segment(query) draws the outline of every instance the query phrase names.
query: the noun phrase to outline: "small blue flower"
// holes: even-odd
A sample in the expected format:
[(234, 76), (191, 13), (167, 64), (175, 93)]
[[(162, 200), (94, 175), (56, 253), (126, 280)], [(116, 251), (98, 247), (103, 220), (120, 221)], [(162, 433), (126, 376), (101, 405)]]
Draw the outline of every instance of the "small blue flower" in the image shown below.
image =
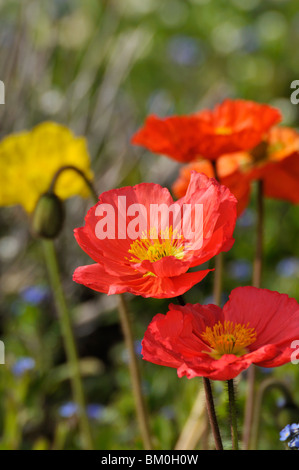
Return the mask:
[(21, 294), (22, 299), (29, 304), (34, 305), (38, 305), (42, 303), (43, 301), (47, 299), (49, 292), (48, 288), (44, 286), (40, 286), (36, 285), (37, 286), (30, 286), (24, 289)]
[(241, 30), (242, 34), (242, 48), (247, 52), (253, 52), (257, 50), (260, 46), (260, 42), (254, 28), (250, 26), (247, 26)]
[(86, 410), (87, 408), (87, 414), (89, 418), (99, 420), (102, 416), (105, 408), (103, 405), (94, 403), (92, 404), (88, 404)]
[(280, 432), (280, 441), (284, 441), (288, 439), (289, 438), (291, 434), (290, 426), (289, 424), (284, 427), (286, 428), (283, 428)]
[(65, 418), (69, 418), (77, 414), (78, 410), (78, 406), (73, 402), (68, 402), (64, 404), (59, 408), (59, 413), (61, 417)]
[[(208, 295), (210, 296), (205, 297), (202, 303), (205, 305), (214, 304), (215, 300), (213, 295)], [(222, 305), (226, 303), (228, 300), (228, 294), (224, 292), (221, 295), (221, 302), (220, 302)]]
[[(71, 418), (77, 415), (79, 409), (76, 403), (70, 401), (63, 404), (59, 409), (59, 415), (63, 418)], [(105, 407), (104, 406), (100, 404), (92, 403), (93, 404), (88, 404), (86, 407), (87, 416), (92, 419), (99, 419), (102, 417), (103, 413)]]
[(27, 357), (22, 357), (16, 361), (12, 367), (12, 371), (15, 376), (19, 377), (23, 375), (28, 371), (34, 369), (35, 365), (35, 361), (33, 358)]
[(171, 406), (165, 406), (161, 408), (160, 411), (163, 416), (169, 420), (171, 420), (175, 418), (175, 411), (173, 407)]
[(229, 263), (228, 268), (229, 274), (232, 278), (240, 281), (245, 280), (247, 280), (251, 275), (251, 265), (248, 260), (243, 259), (241, 260), (236, 260)]
[(254, 215), (252, 210), (248, 209), (247, 208), (237, 220), (237, 225), (241, 227), (242, 228), (248, 228), (252, 226), (254, 222)]
[(134, 342), (134, 346), (135, 352), (137, 355), (141, 355), (142, 349), (142, 347), (141, 340), (137, 340)]
[(291, 431), (293, 433), (299, 432), (299, 423), (294, 423), (290, 425)]
[(268, 375), (272, 374), (272, 372), (271, 368), (263, 367), (259, 367), (259, 369), (263, 374)]
[[(135, 340), (134, 343), (134, 348), (136, 356), (141, 356), (142, 347), (141, 340)], [(127, 364), (129, 361), (129, 352), (127, 348), (125, 348), (122, 352), (121, 356), (123, 361), (123, 362)]]
[(171, 60), (175, 63), (179, 65), (187, 66), (198, 65), (202, 63), (204, 59), (203, 49), (197, 39), (191, 37), (178, 35), (171, 38), (168, 44), (168, 54)]
[(299, 434), (299, 424), (295, 423), (294, 423), (290, 425), (289, 424), (284, 427), (280, 432), (280, 440), (283, 441), (284, 441), (291, 437), (291, 438), (298, 437), (297, 434), (298, 432)]
[(299, 449), (299, 435), (298, 435), (291, 439), (291, 440), (288, 444), (289, 448), (292, 449)]
[(282, 277), (287, 278), (295, 276), (299, 274), (299, 259), (295, 257), (288, 257), (283, 259), (277, 264), (276, 269), (277, 273)]
[(281, 408), (285, 407), (285, 406), (287, 402), (285, 398), (283, 397), (279, 397), (276, 402), (276, 406), (279, 408)]

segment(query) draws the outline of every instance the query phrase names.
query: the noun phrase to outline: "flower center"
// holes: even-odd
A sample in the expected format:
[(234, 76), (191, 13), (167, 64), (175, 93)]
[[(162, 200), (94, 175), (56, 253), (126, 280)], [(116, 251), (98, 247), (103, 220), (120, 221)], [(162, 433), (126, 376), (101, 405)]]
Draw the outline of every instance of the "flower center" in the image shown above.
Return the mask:
[(269, 154), (269, 147), (267, 142), (265, 141), (261, 141), (258, 145), (251, 150), (250, 155), (251, 155), (253, 159), (253, 163), (256, 164), (261, 163), (267, 159)]
[(218, 135), (228, 135), (232, 134), (232, 129), (229, 127), (224, 126), (220, 126), (215, 129), (215, 133)]
[(250, 328), (248, 322), (247, 325), (237, 324), (231, 321), (224, 321), (222, 324), (220, 321), (212, 327), (207, 327), (205, 332), (201, 335), (205, 342), (210, 346), (211, 350), (208, 354), (211, 355), (214, 359), (218, 359), (225, 354), (233, 354), (237, 356), (241, 356), (247, 353), (247, 349), (246, 348), (256, 340), (256, 332), (254, 328)]
[(156, 228), (152, 228), (147, 232), (143, 234), (141, 238), (134, 241), (130, 246), (128, 252), (132, 255), (129, 261), (135, 263), (139, 263), (142, 261), (147, 260), (151, 262), (154, 262), (168, 256), (173, 256), (178, 259), (183, 259), (185, 249), (183, 236), (178, 234), (178, 232), (170, 227), (157, 234)]

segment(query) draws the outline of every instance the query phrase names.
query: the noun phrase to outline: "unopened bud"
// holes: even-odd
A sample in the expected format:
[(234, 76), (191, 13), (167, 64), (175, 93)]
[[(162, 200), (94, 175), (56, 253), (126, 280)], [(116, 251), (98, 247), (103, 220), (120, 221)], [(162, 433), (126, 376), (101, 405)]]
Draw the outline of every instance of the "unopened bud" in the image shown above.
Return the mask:
[(35, 235), (44, 238), (53, 239), (58, 236), (63, 226), (65, 213), (63, 203), (60, 198), (53, 193), (44, 193), (38, 201), (33, 214), (32, 224), (32, 228)]

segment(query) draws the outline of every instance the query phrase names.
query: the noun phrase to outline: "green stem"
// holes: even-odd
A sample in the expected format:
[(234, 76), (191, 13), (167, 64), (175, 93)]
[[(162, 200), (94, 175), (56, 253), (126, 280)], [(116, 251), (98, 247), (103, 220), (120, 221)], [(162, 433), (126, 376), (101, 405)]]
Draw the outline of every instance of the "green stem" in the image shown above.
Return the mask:
[[(218, 423), (214, 404), (214, 400), (213, 395), (211, 383), (209, 379), (203, 376), (203, 382), (206, 400), (206, 404), (208, 416), (212, 431), (215, 443), (216, 450), (223, 450), (223, 446), (221, 437)], [(183, 306), (186, 305), (183, 295), (177, 297), (178, 302)]]
[(298, 408), (294, 401), (292, 396), (286, 384), (282, 381), (278, 379), (274, 378), (270, 378), (265, 380), (261, 383), (257, 393), (256, 405), (254, 414), (253, 418), (252, 433), (252, 447), (254, 450), (258, 450), (258, 445), (260, 429), (261, 417), (261, 413), (262, 403), (265, 396), (267, 392), (271, 389), (275, 388), (279, 390), (284, 396), (287, 404), (298, 410)]
[[(259, 180), (257, 183), (257, 216), (256, 239), (256, 248), (253, 269), (252, 285), (257, 288), (261, 287), (263, 251), (263, 243), (264, 221), (264, 194), (263, 181)], [(243, 435), (243, 446), (244, 450), (249, 450), (250, 446), (252, 425), (254, 409), (256, 373), (256, 369), (254, 365), (251, 365), (248, 370), (247, 375), (247, 391), (244, 422)]]
[(129, 355), (129, 366), (130, 370), (132, 387), (135, 400), (135, 405), (140, 429), (143, 441), (144, 447), (147, 450), (153, 450), (151, 439), (148, 414), (146, 409), (141, 386), (141, 379), (134, 345), (134, 341), (130, 317), (126, 301), (124, 296), (122, 293), (119, 297), (119, 316), (126, 345)]
[(236, 407), (235, 392), (234, 383), (233, 379), (231, 379), (227, 381), (228, 387), (229, 407), (230, 415), (231, 433), (233, 450), (237, 450), (239, 449), (238, 438), (238, 433), (237, 412)]
[(215, 263), (214, 280), (213, 291), (214, 305), (221, 306), (222, 283), (223, 263), (223, 253), (219, 253), (215, 258)]
[(209, 379), (205, 377), (203, 377), (203, 381), (206, 399), (206, 403), (209, 420), (211, 427), (215, 443), (216, 450), (223, 450), (223, 446), (219, 428), (216, 414), (215, 409), (212, 390), (211, 383)]
[(79, 360), (70, 317), (61, 283), (57, 258), (55, 248), (53, 241), (42, 240), (47, 267), (57, 310), (61, 326), (68, 363), (71, 371), (71, 383), (74, 400), (78, 408), (79, 424), (80, 426), (82, 442), (85, 449), (93, 450), (93, 441), (89, 421), (86, 412), (86, 405), (83, 386), (80, 371)]
[[(222, 285), (223, 267), (223, 254), (221, 251), (215, 258), (215, 265), (214, 278), (213, 293), (214, 303), (218, 306), (222, 305), (221, 304)], [(212, 160), (211, 164), (212, 163), (215, 179), (220, 183), (219, 175), (218, 173), (217, 162), (216, 160)]]
[(263, 243), (264, 221), (264, 188), (263, 181), (259, 180), (257, 183), (257, 191), (258, 189), (257, 198), (257, 225), (256, 246), (256, 250), (253, 269), (253, 274), (252, 285), (259, 288), (261, 285), (262, 270), (263, 252)]
[(55, 188), (57, 181), (62, 173), (65, 171), (70, 171), (68, 170), (74, 171), (82, 177), (86, 184), (88, 186), (95, 201), (96, 203), (98, 200), (98, 196), (96, 191), (92, 183), (87, 177), (84, 172), (75, 166), (71, 165), (66, 165), (61, 167), (60, 167), (55, 174), (52, 180), (51, 184), (49, 188), (49, 192), (51, 192), (55, 193)]

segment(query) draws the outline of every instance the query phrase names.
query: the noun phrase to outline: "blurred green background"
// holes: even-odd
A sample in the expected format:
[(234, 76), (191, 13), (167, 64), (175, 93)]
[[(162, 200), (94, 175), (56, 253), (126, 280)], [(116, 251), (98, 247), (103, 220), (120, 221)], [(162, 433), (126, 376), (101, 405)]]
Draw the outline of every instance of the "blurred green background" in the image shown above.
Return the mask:
[[(299, 8), (297, 0), (92, 0), (28, 0), (24, 1), (0, 0), (0, 79), (5, 83), (6, 103), (0, 106), (0, 136), (30, 128), (42, 121), (51, 120), (64, 124), (87, 139), (98, 193), (117, 187), (147, 181), (158, 183), (169, 187), (177, 176), (179, 165), (164, 157), (151, 154), (130, 144), (130, 139), (149, 113), (161, 115), (187, 114), (215, 104), (227, 97), (243, 98), (271, 104), (282, 111), (285, 125), (298, 126), (298, 107), (290, 103), (290, 83), (299, 77)], [(20, 207), (0, 208), (0, 338), (5, 344), (5, 365), (0, 365), (0, 449), (80, 449), (76, 413), (73, 406), (60, 329), (39, 242), (31, 236), (29, 219)], [(142, 445), (136, 421), (125, 349), (119, 324), (116, 298), (95, 293), (73, 282), (72, 275), (75, 267), (91, 262), (74, 241), (73, 228), (80, 226), (92, 201), (73, 198), (67, 201), (67, 219), (62, 233), (56, 241), (65, 292), (71, 309), (80, 356), (83, 360), (84, 382), (97, 449), (141, 449)], [(178, 379), (175, 370), (143, 362), (140, 355), (140, 342), (153, 314), (166, 312), (169, 302), (132, 297), (130, 301), (137, 350), (156, 449), (173, 449), (201, 385), (200, 379)], [(282, 201), (266, 200), (265, 257), (262, 285), (299, 299), (299, 227), (298, 208)], [(254, 251), (256, 214), (254, 186), (250, 206), (237, 223), (234, 248), (224, 256), (225, 264), (223, 302), (233, 287), (250, 284)], [(299, 420), (297, 406), (288, 406), (282, 393), (275, 389), (265, 395), (261, 412), (258, 445), (260, 449), (284, 449), (284, 444), (279, 441), (279, 431), (287, 424)], [(295, 404), (299, 405), (299, 365), (290, 365), (274, 370), (258, 370), (259, 383), (272, 378), (282, 379), (289, 389)], [(216, 404), (225, 442), (229, 448), (225, 383), (215, 384)], [(214, 277), (210, 275), (186, 295), (189, 302), (210, 303)], [(245, 382), (239, 382), (239, 421), (242, 428)]]

